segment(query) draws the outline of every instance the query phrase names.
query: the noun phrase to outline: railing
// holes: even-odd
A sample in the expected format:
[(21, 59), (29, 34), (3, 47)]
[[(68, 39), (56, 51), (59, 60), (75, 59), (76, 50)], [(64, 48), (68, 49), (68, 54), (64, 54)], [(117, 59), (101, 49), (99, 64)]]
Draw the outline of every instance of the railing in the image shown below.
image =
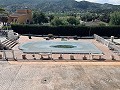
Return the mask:
[[(77, 61), (82, 60), (94, 60), (92, 59), (97, 60), (112, 60), (111, 54), (106, 52), (106, 54), (98, 53), (90, 53), (92, 52), (86, 53), (65, 53), (67, 52), (59, 53), (55, 53), (51, 52), (47, 53), (49, 52), (45, 53), (46, 52), (40, 53), (42, 52), (38, 53), (24, 53), (20, 50), (1, 50), (0, 53), (0, 60), (9, 60), (7, 61), (11, 60), (24, 61), (34, 61), (49, 60), (54, 60), (52, 61), (57, 60), (68, 60), (66, 61), (73, 60), (79, 60)], [(120, 59), (118, 55), (117, 58), (115, 55), (115, 59), (118, 60)]]
[(12, 31), (14, 30), (0, 30), (0, 36), (6, 37), (8, 39), (13, 40), (17, 40), (19, 36), (19, 34), (14, 32)]
[[(105, 58), (103, 59), (111, 60), (111, 59), (110, 55), (112, 55), (108, 53), (107, 55), (109, 55), (107, 58), (106, 55), (101, 54), (103, 53), (94, 53), (91, 51), (87, 51), (83, 50), (83, 51), (78, 50), (80, 51), (75, 50), (77, 51), (74, 50), (69, 52), (69, 53), (65, 51), (59, 52), (54, 52), (50, 50), (50, 51), (47, 50), (46, 52), (28, 53), (28, 52), (25, 53), (21, 50), (0, 50), (0, 60), (19, 60), (17, 61), (22, 60), (27, 60), (25, 61), (34, 60), (39, 60), (37, 61), (41, 60), (47, 59), (51, 60), (49, 59), (57, 60), (61, 59), (66, 60), (71, 60), (69, 59), (73, 60), (73, 56), (75, 60), (82, 60), (86, 58), (88, 59), (86, 60), (90, 60), (94, 57), (98, 59)], [(109, 48), (114, 50), (115, 53), (116, 51), (119, 55), (120, 50), (118, 46), (117, 46), (113, 43), (112, 42), (101, 37), (97, 35), (94, 35), (94, 38), (98, 41), (102, 43), (108, 47)], [(41, 55), (43, 55), (43, 59), (41, 57)], [(47, 55), (45, 57), (44, 53)], [(49, 56), (50, 54), (50, 58), (47, 57)], [(118, 59), (116, 60), (119, 60), (119, 56)], [(49, 53), (49, 55), (47, 54)], [(85, 53), (86, 52), (88, 53)]]
[(48, 60), (46, 59), (51, 60), (51, 59), (54, 60), (59, 60), (62, 55), (62, 60), (70, 60), (71, 59), (72, 61), (71, 56), (73, 56), (75, 60), (83, 60), (83, 57), (86, 56), (87, 60), (91, 60), (91, 55), (94, 54), (90, 52), (92, 51), (88, 51), (88, 53), (78, 53), (78, 51), (73, 51), (77, 53), (74, 53), (70, 52), (72, 53), (64, 52), (54, 52), (50, 51), (44, 52), (39, 52), (35, 53), (37, 52), (33, 53), (34, 52), (30, 53), (23, 53), (23, 52), (19, 50), (17, 51), (18, 50), (14, 51), (14, 55), (17, 60), (28, 60), (26, 61), (31, 60)]
[(15, 60), (14, 51), (15, 50), (0, 50), (0, 60), (9, 60), (7, 59), (11, 60)]
[(0, 30), (0, 36), (5, 36), (6, 38), (8, 34), (8, 30)]
[(97, 39), (95, 40), (105, 45), (111, 50), (112, 50), (118, 54), (119, 56), (120, 54), (120, 47), (116, 45), (112, 42), (101, 37), (95, 34), (94, 35), (94, 39)]
[(23, 61), (35, 60), (39, 60), (37, 61), (42, 60), (61, 60), (59, 59), (66, 60), (73, 60), (74, 57), (74, 60), (83, 60), (85, 57), (87, 60), (91, 60), (93, 56), (97, 56), (97, 58), (99, 59), (98, 55), (99, 56), (101, 56), (104, 54), (101, 54), (97, 53), (99, 54), (91, 53), (91, 51), (88, 51), (88, 53), (78, 53), (78, 51), (73, 51), (77, 53), (69, 53), (67, 52), (57, 53), (50, 51), (51, 52), (46, 52), (32, 53), (24, 53), (20, 50), (0, 50), (0, 60), (16, 60), (20, 61), (25, 60)]

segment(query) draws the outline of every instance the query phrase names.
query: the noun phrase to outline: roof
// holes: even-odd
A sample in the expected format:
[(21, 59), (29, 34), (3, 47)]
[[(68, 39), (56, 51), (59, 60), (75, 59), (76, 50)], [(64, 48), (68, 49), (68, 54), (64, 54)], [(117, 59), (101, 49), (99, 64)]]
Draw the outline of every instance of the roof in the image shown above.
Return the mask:
[(23, 14), (13, 13), (15, 14), (11, 14), (10, 17), (17, 17), (22, 16), (27, 14)]

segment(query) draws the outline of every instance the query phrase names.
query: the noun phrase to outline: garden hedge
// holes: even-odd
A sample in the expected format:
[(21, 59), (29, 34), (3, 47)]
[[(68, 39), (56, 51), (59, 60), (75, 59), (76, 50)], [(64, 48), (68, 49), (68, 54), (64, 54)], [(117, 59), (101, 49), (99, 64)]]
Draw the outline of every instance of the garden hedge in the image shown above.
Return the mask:
[(101, 36), (109, 36), (107, 37), (112, 36), (120, 37), (120, 26), (95, 26), (97, 27), (93, 26), (92, 27), (86, 26), (48, 26), (32, 25), (13, 25), (11, 26), (14, 31), (20, 34), (29, 34), (42, 35), (46, 35), (51, 34), (59, 36), (76, 36), (74, 35), (81, 36), (92, 36), (93, 34), (97, 34)]

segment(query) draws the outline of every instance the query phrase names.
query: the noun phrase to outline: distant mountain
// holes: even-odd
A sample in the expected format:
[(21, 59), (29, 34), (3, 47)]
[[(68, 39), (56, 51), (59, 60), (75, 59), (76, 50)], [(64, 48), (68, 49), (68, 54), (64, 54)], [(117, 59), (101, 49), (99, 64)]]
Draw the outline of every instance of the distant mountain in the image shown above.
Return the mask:
[(76, 2), (78, 1), (72, 0), (0, 0), (0, 5), (7, 9), (7, 10), (11, 11), (15, 11), (17, 9), (21, 9), (27, 7), (34, 10), (34, 9), (37, 10), (43, 11), (46, 12), (63, 12), (68, 11), (68, 12), (72, 11), (76, 12), (83, 11), (99, 11), (104, 10), (104, 11), (108, 10), (112, 11), (119, 10), (120, 12), (120, 5), (114, 5), (105, 3), (105, 4), (94, 3), (86, 1)]

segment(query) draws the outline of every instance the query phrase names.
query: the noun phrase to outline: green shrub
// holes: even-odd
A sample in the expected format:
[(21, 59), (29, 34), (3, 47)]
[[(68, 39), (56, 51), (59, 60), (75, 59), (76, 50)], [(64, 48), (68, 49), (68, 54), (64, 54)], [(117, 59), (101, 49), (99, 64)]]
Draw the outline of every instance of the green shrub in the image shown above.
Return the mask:
[(76, 36), (74, 35), (81, 36), (92, 36), (93, 34), (97, 34), (101, 36), (115, 36), (119, 37), (120, 35), (120, 26), (95, 26), (97, 27), (93, 26), (92, 27), (86, 26), (48, 26), (32, 25), (13, 25), (11, 26), (14, 31), (20, 34), (31, 34), (42, 35), (46, 35), (51, 34), (59, 36)]

